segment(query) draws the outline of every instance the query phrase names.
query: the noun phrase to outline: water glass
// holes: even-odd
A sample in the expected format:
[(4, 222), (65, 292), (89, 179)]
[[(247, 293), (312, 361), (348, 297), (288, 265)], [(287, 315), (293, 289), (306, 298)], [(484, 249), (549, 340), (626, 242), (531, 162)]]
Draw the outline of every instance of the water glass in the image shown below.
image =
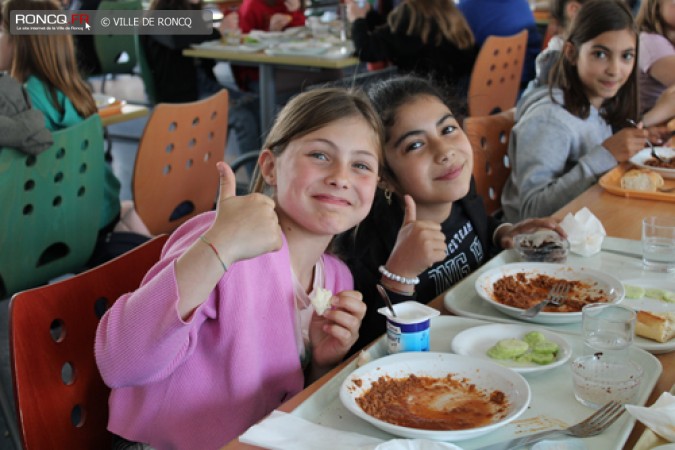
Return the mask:
[(663, 217), (651, 216), (643, 219), (642, 226), (642, 235), (643, 265), (645, 270), (670, 273), (675, 272), (675, 217)]
[(600, 303), (586, 305), (582, 309), (582, 325), (585, 354), (590, 355), (602, 354), (609, 357), (620, 358), (627, 358), (628, 350), (633, 341), (636, 318), (636, 311), (619, 305)]

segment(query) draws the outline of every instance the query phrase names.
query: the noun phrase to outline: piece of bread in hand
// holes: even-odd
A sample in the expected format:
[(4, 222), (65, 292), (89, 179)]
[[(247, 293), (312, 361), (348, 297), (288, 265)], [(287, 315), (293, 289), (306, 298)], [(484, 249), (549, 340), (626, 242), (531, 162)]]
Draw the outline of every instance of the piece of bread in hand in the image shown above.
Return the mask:
[(318, 288), (313, 291), (310, 297), (310, 301), (318, 315), (323, 315), (326, 310), (330, 309), (331, 305), (331, 299), (333, 295), (331, 291), (323, 288)]
[(664, 186), (664, 181), (661, 175), (648, 169), (630, 169), (621, 178), (621, 187), (622, 189), (652, 192), (656, 192), (658, 188)]
[(635, 329), (636, 336), (637, 335), (663, 343), (667, 342), (675, 336), (675, 313), (671, 312), (663, 312), (661, 313), (645, 311), (637, 311), (637, 319)]

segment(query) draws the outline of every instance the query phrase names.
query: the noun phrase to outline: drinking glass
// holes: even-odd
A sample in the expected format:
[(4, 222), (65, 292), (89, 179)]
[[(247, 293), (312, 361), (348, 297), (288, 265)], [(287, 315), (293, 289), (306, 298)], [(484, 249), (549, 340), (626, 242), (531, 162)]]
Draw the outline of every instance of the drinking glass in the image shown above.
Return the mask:
[(634, 310), (619, 305), (600, 303), (586, 305), (582, 309), (582, 325), (585, 351), (587, 355), (603, 354), (615, 358), (626, 358), (628, 350), (633, 341), (636, 318), (636, 314)]
[(643, 219), (642, 224), (642, 235), (643, 265), (645, 270), (670, 273), (675, 272), (675, 217), (663, 217), (651, 216)]

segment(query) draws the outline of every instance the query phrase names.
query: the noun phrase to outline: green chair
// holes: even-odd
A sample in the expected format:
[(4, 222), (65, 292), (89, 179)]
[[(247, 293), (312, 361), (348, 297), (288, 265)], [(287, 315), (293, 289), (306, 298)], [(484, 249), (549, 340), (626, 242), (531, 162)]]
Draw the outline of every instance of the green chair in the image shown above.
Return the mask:
[[(101, 67), (101, 72), (103, 75), (103, 80), (101, 89), (104, 93), (107, 74), (132, 74), (137, 64), (136, 48), (133, 35), (114, 35), (94, 34), (94, 44)], [(103, 0), (99, 5), (98, 10), (142, 10), (142, 5), (141, 0)]]
[(54, 145), (37, 156), (29, 155), (10, 148), (0, 148), (0, 203), (3, 209), (0, 219), (0, 297), (4, 298), (16, 292), (42, 284), (55, 277), (75, 271), (81, 270), (92, 254), (98, 234), (102, 206), (104, 177), (104, 148), (102, 124), (98, 115), (93, 115), (81, 123), (53, 133)]
[(155, 85), (152, 70), (147, 59), (141, 40), (140, 35), (136, 34), (134, 36), (135, 48), (141, 75), (145, 89), (146, 94), (151, 105), (156, 104), (156, 98)]

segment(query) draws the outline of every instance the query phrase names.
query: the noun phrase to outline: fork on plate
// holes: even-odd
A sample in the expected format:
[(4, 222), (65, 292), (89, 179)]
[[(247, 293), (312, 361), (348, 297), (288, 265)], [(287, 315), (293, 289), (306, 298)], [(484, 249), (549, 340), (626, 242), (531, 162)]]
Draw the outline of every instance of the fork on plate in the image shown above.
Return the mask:
[[(651, 155), (660, 162), (665, 162), (663, 158), (662, 158), (657, 154), (654, 146), (649, 139), (646, 139), (646, 143), (647, 143), (651, 150)], [(636, 128), (639, 128), (637, 123), (635, 121), (631, 119), (627, 119), (627, 122)]]
[(625, 411), (624, 405), (615, 401), (610, 401), (593, 414), (584, 420), (576, 424), (564, 429), (554, 430), (549, 430), (523, 437), (514, 439), (510, 441), (486, 446), (478, 450), (487, 450), (507, 448), (511, 450), (540, 441), (552, 435), (559, 434), (582, 438), (594, 436), (603, 432), (617, 420)]
[(524, 318), (533, 318), (542, 311), (544, 307), (550, 304), (554, 306), (560, 306), (569, 293), (570, 285), (567, 283), (557, 283), (552, 286), (545, 299), (533, 306), (522, 312), (520, 316)]

